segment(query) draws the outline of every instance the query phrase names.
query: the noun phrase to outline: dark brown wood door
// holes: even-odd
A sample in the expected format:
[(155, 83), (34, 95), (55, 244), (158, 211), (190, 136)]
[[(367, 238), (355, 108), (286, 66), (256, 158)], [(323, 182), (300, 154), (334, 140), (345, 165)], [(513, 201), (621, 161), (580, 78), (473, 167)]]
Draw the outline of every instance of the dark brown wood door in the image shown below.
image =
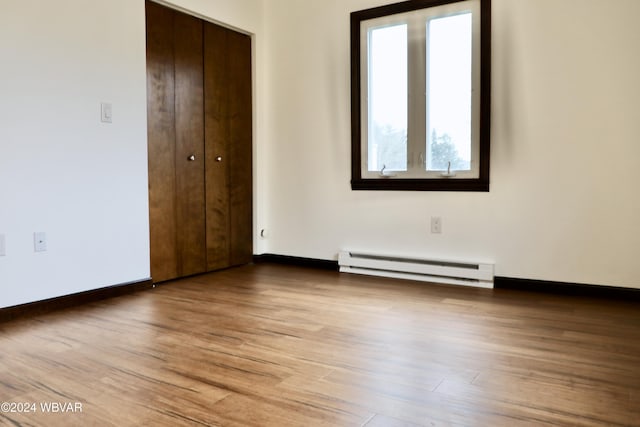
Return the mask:
[(153, 280), (157, 282), (252, 262), (252, 99), (251, 40), (248, 36), (147, 1), (147, 73), (151, 271)]
[(252, 117), (251, 40), (249, 36), (213, 24), (205, 23), (204, 36), (205, 60), (204, 66), (205, 80), (205, 145), (207, 165), (206, 172), (207, 234), (207, 265), (209, 270), (249, 263), (252, 259)]
[(204, 156), (203, 69), (202, 21), (147, 1), (147, 72), (148, 106), (149, 174), (151, 269), (154, 282), (206, 272), (205, 206)]

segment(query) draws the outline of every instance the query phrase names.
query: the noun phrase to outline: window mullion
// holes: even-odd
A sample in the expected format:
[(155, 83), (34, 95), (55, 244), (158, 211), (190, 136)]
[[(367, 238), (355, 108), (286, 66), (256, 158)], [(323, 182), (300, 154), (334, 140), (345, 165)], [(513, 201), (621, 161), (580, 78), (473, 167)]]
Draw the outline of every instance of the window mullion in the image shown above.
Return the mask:
[(408, 70), (408, 141), (407, 145), (408, 171), (410, 175), (422, 176), (425, 170), (426, 150), (426, 64), (426, 20), (418, 16), (410, 20), (408, 24), (408, 59), (409, 63)]

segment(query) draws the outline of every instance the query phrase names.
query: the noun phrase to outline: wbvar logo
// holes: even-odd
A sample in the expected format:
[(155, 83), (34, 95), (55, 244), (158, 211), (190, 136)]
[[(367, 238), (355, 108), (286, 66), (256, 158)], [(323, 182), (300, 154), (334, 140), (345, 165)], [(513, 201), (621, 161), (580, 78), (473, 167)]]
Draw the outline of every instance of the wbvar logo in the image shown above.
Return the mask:
[(46, 413), (82, 413), (83, 410), (81, 402), (41, 402), (40, 405), (41, 412)]

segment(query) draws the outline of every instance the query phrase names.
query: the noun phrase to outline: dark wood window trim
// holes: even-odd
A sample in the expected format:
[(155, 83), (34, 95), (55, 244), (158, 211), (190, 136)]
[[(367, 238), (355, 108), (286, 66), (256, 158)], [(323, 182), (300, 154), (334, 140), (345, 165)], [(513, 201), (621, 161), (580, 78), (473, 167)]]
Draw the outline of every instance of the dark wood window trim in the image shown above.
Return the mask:
[(458, 2), (464, 0), (412, 0), (354, 12), (351, 13), (351, 81), (352, 175), (351, 185), (353, 190), (387, 190), (410, 191), (456, 191), (489, 192), (490, 145), (491, 43), (491, 0), (480, 0), (481, 38), (480, 88), (481, 92), (480, 107), (480, 118), (479, 177), (472, 179), (449, 179), (445, 178), (423, 179), (409, 179), (363, 178), (361, 171), (361, 65), (360, 26), (362, 21), (395, 14)]

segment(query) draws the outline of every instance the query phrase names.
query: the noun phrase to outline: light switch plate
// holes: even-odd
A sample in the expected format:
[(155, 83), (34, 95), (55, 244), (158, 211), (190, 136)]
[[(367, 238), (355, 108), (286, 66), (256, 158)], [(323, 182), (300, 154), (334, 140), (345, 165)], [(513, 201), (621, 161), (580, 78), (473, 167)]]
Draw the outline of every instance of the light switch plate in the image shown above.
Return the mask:
[(101, 121), (105, 123), (112, 123), (112, 103), (102, 102), (101, 105)]
[(4, 234), (0, 234), (0, 256), (6, 256), (6, 238)]

